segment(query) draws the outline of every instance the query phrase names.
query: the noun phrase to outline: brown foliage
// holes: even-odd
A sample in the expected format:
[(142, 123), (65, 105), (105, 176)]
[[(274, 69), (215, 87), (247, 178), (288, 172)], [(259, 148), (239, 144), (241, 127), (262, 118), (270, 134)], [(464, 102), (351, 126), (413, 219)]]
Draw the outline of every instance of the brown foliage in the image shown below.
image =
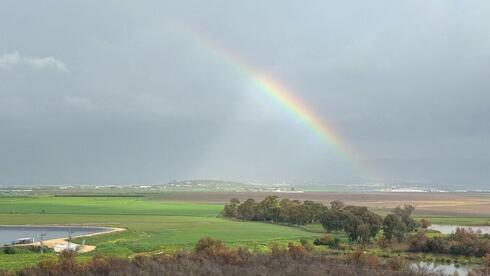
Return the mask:
[(388, 268), (392, 269), (390, 270), (398, 271), (403, 269), (404, 267), (405, 269), (406, 264), (405, 260), (399, 257), (392, 257), (388, 259), (387, 264)]
[(383, 234), (377, 241), (378, 242), (376, 242), (379, 247), (385, 249), (383, 248), (387, 248), (389, 246), (390, 242)]
[(288, 242), (288, 251), (290, 255), (293, 259), (303, 258), (307, 253), (307, 251), (303, 245), (290, 242), (289, 244)]
[(427, 229), (431, 224), (432, 223), (428, 220), (423, 218), (419, 221), (420, 226), (425, 229)]
[[(29, 276), (66, 275), (82, 276), (111, 275), (129, 276), (136, 275), (243, 275), (333, 275), (361, 275), (366, 276), (383, 275), (387, 276), (396, 275), (405, 276), (420, 275), (414, 272), (404, 271), (394, 271), (395, 266), (383, 266), (377, 256), (363, 253), (364, 248), (360, 247), (354, 252), (351, 264), (346, 264), (340, 259), (326, 256), (307, 251), (303, 244), (295, 243), (289, 243), (287, 249), (276, 248), (275, 255), (263, 254), (251, 254), (248, 250), (243, 248), (234, 249), (226, 247), (221, 241), (210, 238), (203, 238), (197, 244), (194, 251), (190, 253), (179, 252), (169, 255), (156, 255), (152, 256), (138, 255), (131, 260), (97, 255), (87, 262), (81, 263), (76, 263), (73, 254), (61, 254), (57, 261), (45, 260), (36, 267), (26, 269), (17, 273), (17, 275)], [(0, 276), (13, 276), (10, 274), (0, 272)]]
[(483, 258), (484, 260), (485, 265), (489, 266), (490, 268), (490, 253), (487, 253), (489, 254), (485, 254), (487, 255)]

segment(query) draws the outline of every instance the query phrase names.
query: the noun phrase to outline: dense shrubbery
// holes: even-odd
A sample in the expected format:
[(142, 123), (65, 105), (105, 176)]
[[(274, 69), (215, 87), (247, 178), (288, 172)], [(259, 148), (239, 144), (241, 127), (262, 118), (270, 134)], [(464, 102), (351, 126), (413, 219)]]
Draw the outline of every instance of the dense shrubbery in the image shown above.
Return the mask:
[(319, 222), (321, 216), (326, 207), (319, 203), (316, 203), (312, 201), (306, 201), (302, 202), (298, 200), (280, 199), (276, 196), (269, 196), (257, 203), (254, 199), (248, 199), (241, 204), (238, 199), (232, 199), (229, 204), (225, 205), (222, 215), (226, 217), (231, 217), (246, 220), (266, 221), (284, 223), (299, 225), (303, 225), (309, 223)]
[(130, 275), (353, 275), (363, 275), (367, 276), (376, 275), (425, 275), (425, 274), (409, 271), (405, 265), (399, 261), (390, 261), (385, 264), (374, 255), (364, 254), (362, 246), (345, 259), (334, 258), (311, 252), (308, 247), (300, 243), (291, 243), (284, 249), (275, 248), (271, 254), (255, 254), (244, 248), (233, 249), (229, 248), (220, 241), (209, 238), (203, 238), (197, 244), (193, 252), (181, 252), (170, 255), (156, 255), (152, 256), (138, 255), (131, 259), (116, 258), (97, 255), (85, 262), (77, 262), (73, 253), (62, 253), (57, 260), (50, 259), (39, 263), (36, 267), (28, 268), (16, 273), (0, 273), (0, 275), (22, 275), (26, 276), (47, 275), (119, 275), (123, 276)]
[(345, 231), (351, 241), (359, 241), (366, 243), (376, 236), (382, 227), (382, 217), (370, 211), (369, 211), (367, 207), (359, 206), (345, 206), (341, 201), (332, 201), (328, 210), (327, 207), (321, 216), (321, 223), (326, 230), (331, 231), (341, 230)]
[(387, 240), (390, 241), (394, 238), (400, 241), (404, 238), (406, 233), (415, 230), (417, 224), (411, 217), (414, 207), (410, 205), (406, 205), (402, 207), (398, 207), (392, 210), (393, 213), (383, 218), (370, 210), (366, 207), (362, 206), (345, 206), (343, 202), (339, 201), (331, 201), (330, 208), (322, 204), (311, 201), (307, 201), (291, 200), (286, 198), (282, 199), (276, 196), (269, 196), (257, 203), (254, 199), (248, 199), (240, 204), (239, 199), (232, 199), (224, 208), (222, 212), (222, 216), (245, 220), (266, 221), (276, 223), (284, 223), (296, 225), (303, 225), (309, 223), (321, 223), (327, 231), (344, 231), (347, 235), (350, 241), (357, 242), (368, 243), (383, 229)]
[(460, 255), (482, 257), (490, 253), (490, 239), (487, 237), (471, 230), (463, 228), (457, 228), (455, 233), (447, 237), (428, 237), (423, 233), (421, 232), (409, 237), (408, 242), (410, 251), (419, 252), (424, 252), (439, 253)]
[[(270, 254), (254, 253), (246, 248), (229, 248), (221, 241), (207, 237), (199, 240), (193, 251), (162, 255), (136, 255), (132, 259), (95, 255), (90, 260), (77, 261), (73, 252), (65, 252), (59, 255), (58, 259), (45, 259), (36, 266), (16, 272), (0, 272), (0, 276), (12, 276), (16, 275), (29, 276), (48, 275), (52, 276), (63, 275), (91, 276), (102, 275), (118, 275), (122, 276), (137, 275), (353, 275), (373, 276), (378, 275), (421, 275), (439, 275), (422, 271), (412, 271), (405, 260), (399, 257), (394, 257), (383, 260), (373, 254), (367, 253), (364, 245), (359, 245), (353, 252), (345, 254), (345, 258), (339, 257), (330, 257), (314, 250), (309, 241), (291, 242), (285, 248), (273, 243)], [(327, 235), (318, 240), (330, 244), (335, 244), (335, 239)], [(471, 233), (455, 233), (455, 240), (458, 240), (457, 235), (463, 235), (465, 241)], [(489, 271), (484, 269), (471, 275), (486, 275)], [(490, 253), (484, 259), (490, 264)], [(426, 243), (428, 239), (422, 239), (420, 244)], [(417, 238), (423, 238), (421, 234), (417, 234)]]
[(329, 247), (334, 249), (338, 249), (340, 244), (340, 239), (337, 238), (332, 236), (333, 235), (326, 234), (319, 238), (315, 239), (314, 244), (317, 245), (325, 245)]

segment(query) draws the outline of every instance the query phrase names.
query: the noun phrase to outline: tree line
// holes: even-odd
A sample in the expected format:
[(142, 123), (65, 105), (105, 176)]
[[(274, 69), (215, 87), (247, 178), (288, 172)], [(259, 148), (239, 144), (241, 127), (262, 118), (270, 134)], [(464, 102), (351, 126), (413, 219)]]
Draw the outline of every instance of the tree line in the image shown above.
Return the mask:
[(490, 266), (490, 234), (482, 234), (471, 229), (461, 228), (457, 228), (454, 233), (446, 237), (442, 237), (438, 236), (430, 237), (423, 232), (419, 232), (416, 234), (408, 237), (409, 251), (417, 252), (449, 254), (471, 256), (481, 257), (486, 256)]
[(383, 217), (371, 211), (366, 206), (360, 206), (346, 205), (340, 201), (334, 201), (330, 202), (330, 206), (326, 206), (321, 203), (310, 201), (291, 200), (287, 198), (280, 198), (277, 196), (268, 196), (259, 202), (252, 199), (248, 199), (242, 203), (236, 198), (230, 200), (230, 203), (225, 205), (222, 214), (225, 217), (253, 221), (262, 221), (274, 223), (280, 223), (296, 225), (302, 225), (312, 223), (321, 223), (327, 231), (344, 231), (347, 235), (350, 241), (355, 242), (369, 243), (371, 239), (375, 238), (382, 229), (385, 237), (387, 241), (396, 240), (400, 241), (404, 239), (407, 233), (415, 230), (418, 225), (416, 221), (411, 218), (414, 207), (410, 205), (399, 206), (392, 210), (392, 213)]

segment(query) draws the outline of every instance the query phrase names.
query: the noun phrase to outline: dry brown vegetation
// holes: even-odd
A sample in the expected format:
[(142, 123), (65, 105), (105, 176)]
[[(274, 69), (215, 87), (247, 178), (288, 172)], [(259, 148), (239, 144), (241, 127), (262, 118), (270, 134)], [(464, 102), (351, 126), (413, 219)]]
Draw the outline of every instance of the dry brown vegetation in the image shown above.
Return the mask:
[(36, 267), (25, 269), (16, 273), (10, 272), (0, 273), (1, 276), (14, 275), (36, 276), (41, 275), (158, 275), (348, 275), (367, 275), (434, 275), (426, 273), (410, 271), (404, 262), (395, 259), (384, 262), (374, 255), (364, 254), (362, 246), (344, 259), (325, 256), (311, 251), (307, 245), (299, 243), (290, 243), (286, 249), (275, 248), (271, 254), (254, 254), (243, 248), (231, 249), (224, 245), (221, 241), (210, 238), (202, 238), (191, 253), (181, 252), (170, 255), (156, 255), (152, 256), (138, 255), (131, 259), (101, 256), (95, 256), (87, 262), (77, 262), (73, 253), (68, 252), (62, 253), (56, 261), (51, 259), (40, 262)]
[(360, 205), (379, 210), (388, 210), (398, 206), (401, 202), (412, 205), (417, 209), (416, 213), (421, 215), (426, 214), (453, 215), (490, 216), (490, 193), (343, 193), (321, 192), (289, 193), (253, 192), (171, 192), (158, 195), (155, 199), (192, 202), (213, 203), (227, 203), (230, 198), (236, 198), (243, 201), (249, 198), (253, 198), (257, 201), (263, 200), (266, 196), (275, 195), (282, 197), (286, 196), (292, 200), (310, 200), (326, 204), (327, 203), (336, 200), (344, 201), (347, 205)]

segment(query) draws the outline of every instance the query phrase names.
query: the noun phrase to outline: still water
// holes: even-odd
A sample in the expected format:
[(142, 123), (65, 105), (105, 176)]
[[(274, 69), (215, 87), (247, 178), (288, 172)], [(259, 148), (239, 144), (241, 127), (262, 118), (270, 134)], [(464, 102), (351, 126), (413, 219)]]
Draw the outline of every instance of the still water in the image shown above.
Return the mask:
[[(414, 263), (410, 266), (416, 271), (434, 273), (439, 273), (443, 275), (455, 275), (465, 276), (469, 274), (472, 270), (471, 268), (463, 266), (457, 267), (453, 264), (438, 264), (427, 262), (420, 262), (418, 263)], [(435, 230), (440, 232), (443, 234), (451, 234), (455, 232), (457, 228), (471, 229), (476, 232), (480, 232), (483, 234), (490, 234), (490, 226), (471, 226), (449, 225), (432, 225), (428, 228), (431, 230)]]
[(431, 273), (435, 273), (441, 275), (449, 276), (456, 275), (463, 276), (467, 276), (472, 270), (471, 268), (462, 266), (463, 267), (457, 267), (453, 264), (438, 264), (427, 262), (417, 262), (419, 263), (415, 263), (411, 264), (411, 266), (412, 270), (418, 272)]
[(36, 242), (40, 240), (41, 234), (46, 234), (43, 238), (44, 240), (68, 237), (71, 234), (73, 237), (82, 235), (86, 235), (96, 233), (106, 232), (110, 230), (109, 228), (95, 227), (81, 227), (51, 226), (0, 226), (0, 245), (9, 244), (18, 239), (23, 238), (34, 238)]
[(480, 231), (483, 234), (490, 234), (490, 226), (470, 226), (450, 225), (432, 225), (428, 228), (431, 230), (435, 230), (440, 232), (443, 234), (450, 234), (455, 232), (457, 228), (460, 228), (471, 229), (476, 232), (476, 231)]

